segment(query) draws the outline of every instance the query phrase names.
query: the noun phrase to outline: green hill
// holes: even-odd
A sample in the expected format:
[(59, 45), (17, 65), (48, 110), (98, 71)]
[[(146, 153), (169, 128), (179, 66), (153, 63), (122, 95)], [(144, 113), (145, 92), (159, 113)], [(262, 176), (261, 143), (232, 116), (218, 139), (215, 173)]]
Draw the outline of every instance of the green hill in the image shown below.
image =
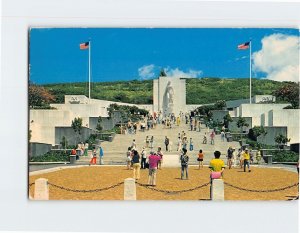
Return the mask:
[[(202, 104), (213, 103), (219, 100), (234, 100), (238, 99), (249, 98), (249, 79), (232, 79), (210, 78), (202, 78), (200, 79), (190, 78), (186, 80), (187, 104)], [(153, 95), (152, 91), (153, 87), (153, 80), (140, 81), (134, 80), (132, 81), (105, 82), (91, 83), (91, 98), (122, 102), (141, 104), (152, 104), (153, 100)], [(56, 103), (64, 103), (64, 95), (84, 95), (88, 96), (88, 83), (65, 83), (63, 84), (48, 84), (43, 86), (51, 92), (56, 98)], [(268, 80), (256, 79), (252, 79), (252, 95), (272, 94), (272, 92), (285, 84), (285, 83)]]

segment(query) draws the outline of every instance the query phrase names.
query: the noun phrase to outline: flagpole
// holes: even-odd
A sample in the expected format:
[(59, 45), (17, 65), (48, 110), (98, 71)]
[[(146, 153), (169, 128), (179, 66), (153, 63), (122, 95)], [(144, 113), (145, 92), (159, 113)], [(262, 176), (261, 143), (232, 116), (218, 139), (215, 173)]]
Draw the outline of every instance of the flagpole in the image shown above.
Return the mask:
[(90, 97), (91, 93), (90, 95), (91, 92), (90, 87), (90, 80), (91, 82), (90, 73), (90, 63), (91, 49), (91, 42), (89, 39), (89, 103), (90, 101), (91, 95)]
[(252, 64), (251, 53), (252, 41), (250, 38), (250, 44), (249, 42), (250, 47), (249, 45), (250, 51), (249, 49), (250, 55), (249, 54), (250, 59), (250, 104), (252, 104), (252, 85), (251, 81), (252, 77)]

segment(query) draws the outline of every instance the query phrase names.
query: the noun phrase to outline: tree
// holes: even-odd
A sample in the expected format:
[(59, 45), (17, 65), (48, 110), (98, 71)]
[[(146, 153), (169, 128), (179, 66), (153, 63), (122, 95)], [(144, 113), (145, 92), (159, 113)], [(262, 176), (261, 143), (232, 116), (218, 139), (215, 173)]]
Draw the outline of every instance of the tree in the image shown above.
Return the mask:
[(44, 87), (29, 83), (28, 95), (29, 107), (32, 108), (50, 108), (50, 103), (55, 101), (55, 97), (47, 90)]
[[(81, 135), (82, 123), (82, 118), (78, 117), (77, 119), (76, 116), (72, 122), (71, 127), (72, 127), (74, 131), (77, 136), (78, 141), (79, 139), (79, 135)], [(77, 142), (76, 143), (77, 145)]]
[(279, 100), (283, 100), (287, 101), (292, 104), (291, 105), (289, 108), (293, 108), (295, 109), (299, 108), (299, 83), (288, 83), (282, 87), (279, 88), (275, 91), (273, 93)]
[(285, 136), (281, 134), (280, 134), (278, 135), (274, 138), (274, 139), (276, 143), (277, 143), (279, 147), (283, 145), (285, 145), (292, 139), (285, 137), (287, 136)]
[(261, 135), (265, 136), (267, 133), (267, 132), (263, 126), (254, 126), (253, 128), (249, 130), (248, 137), (253, 140), (256, 141), (257, 141), (257, 137)]
[(229, 122), (232, 122), (233, 121), (229, 113), (227, 113), (223, 118), (223, 120), (225, 128), (228, 128), (229, 124)]
[(102, 125), (101, 127), (102, 119), (99, 115), (96, 127), (97, 130), (101, 132), (103, 129)]
[(60, 142), (63, 148), (66, 149), (68, 145), (68, 142), (65, 136), (63, 136), (62, 139), (62, 141)]
[(239, 117), (237, 123), (237, 127), (240, 128), (241, 128), (241, 132), (243, 132), (243, 128), (244, 126), (248, 127), (249, 125), (246, 121), (246, 119), (242, 117)]
[(226, 101), (224, 100), (221, 100), (217, 101), (214, 105), (216, 110), (221, 110), (226, 107)]

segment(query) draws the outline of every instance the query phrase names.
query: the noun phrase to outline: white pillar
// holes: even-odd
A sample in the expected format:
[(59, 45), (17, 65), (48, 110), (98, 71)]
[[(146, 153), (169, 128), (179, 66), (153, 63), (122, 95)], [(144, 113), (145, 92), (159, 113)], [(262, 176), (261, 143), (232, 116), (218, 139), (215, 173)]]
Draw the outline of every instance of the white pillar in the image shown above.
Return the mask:
[(212, 184), (212, 189), (211, 187), (212, 195), (212, 201), (224, 201), (224, 183), (223, 179), (213, 179)]
[(131, 178), (127, 178), (126, 180), (125, 178), (124, 185), (124, 200), (136, 200), (136, 188), (135, 179)]
[(49, 200), (49, 193), (48, 180), (44, 178), (40, 178), (35, 181), (34, 199), (35, 200)]

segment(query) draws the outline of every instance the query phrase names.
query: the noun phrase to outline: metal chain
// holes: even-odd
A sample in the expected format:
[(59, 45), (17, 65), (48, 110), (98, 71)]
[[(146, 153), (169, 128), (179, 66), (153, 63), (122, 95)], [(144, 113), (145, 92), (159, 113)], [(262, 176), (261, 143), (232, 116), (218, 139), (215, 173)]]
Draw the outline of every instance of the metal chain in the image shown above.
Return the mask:
[(178, 191), (172, 190), (164, 190), (155, 188), (152, 186), (150, 186), (146, 184), (137, 183), (139, 186), (144, 187), (151, 190), (163, 193), (170, 194), (179, 194), (181, 193), (193, 191), (201, 188), (205, 187), (211, 183), (206, 183), (199, 186), (194, 187), (194, 188), (183, 190), (176, 190)]
[(295, 187), (299, 185), (299, 183), (294, 183), (296, 184), (291, 185), (281, 188), (279, 188), (271, 190), (255, 190), (249, 189), (238, 187), (234, 185), (230, 184), (226, 182), (224, 182), (224, 184), (229, 186), (243, 191), (254, 192), (264, 193), (267, 192), (274, 192), (281, 191), (292, 188), (293, 187)]
[(30, 187), (36, 184), (34, 183), (30, 183), (29, 186)]
[(72, 192), (85, 193), (99, 192), (104, 191), (111, 189), (112, 189), (125, 183), (123, 182), (121, 182), (114, 185), (108, 187), (102, 188), (91, 190), (82, 190), (67, 188), (51, 183), (48, 182), (49, 186), (52, 186), (59, 189)]

